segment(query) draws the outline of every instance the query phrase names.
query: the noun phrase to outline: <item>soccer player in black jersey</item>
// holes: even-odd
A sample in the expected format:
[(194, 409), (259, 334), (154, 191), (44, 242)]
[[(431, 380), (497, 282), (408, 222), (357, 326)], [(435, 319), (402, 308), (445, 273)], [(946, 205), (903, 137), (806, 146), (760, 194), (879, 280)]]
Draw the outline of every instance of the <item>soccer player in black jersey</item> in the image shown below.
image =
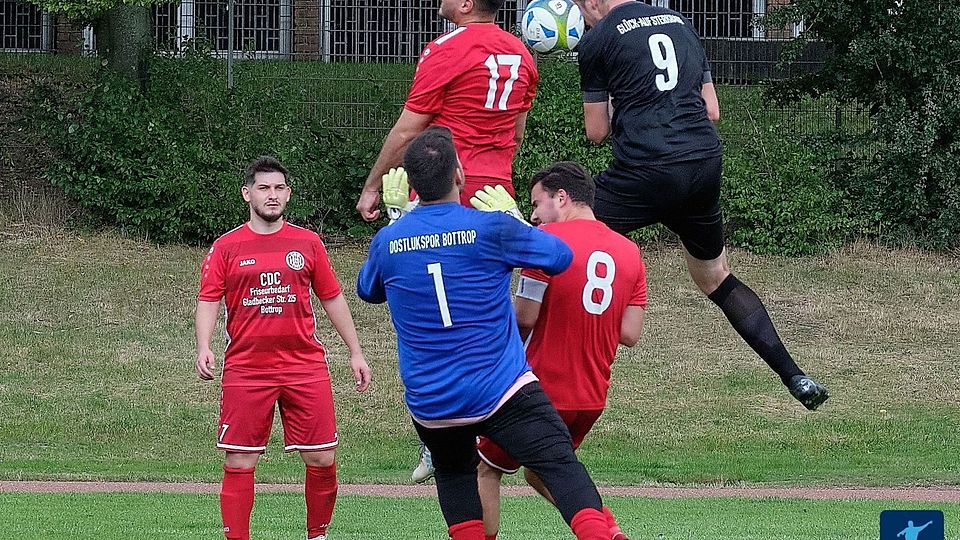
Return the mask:
[(713, 123), (719, 119), (720, 111), (705, 52), (691, 23), (677, 12), (631, 0), (576, 0), (590, 29), (579, 43), (578, 51), (586, 135), (592, 142), (601, 143), (611, 134), (614, 160), (596, 179), (597, 189), (594, 210), (597, 218), (621, 234), (658, 222), (677, 233), (682, 242), (688, 269), (696, 285), (723, 311), (734, 328), (780, 377), (793, 396), (812, 411), (829, 397), (827, 389), (802, 372), (782, 343), (763, 304), (754, 291), (737, 279), (730, 271), (724, 248), (723, 227), (719, 200), (721, 181), (721, 144)]

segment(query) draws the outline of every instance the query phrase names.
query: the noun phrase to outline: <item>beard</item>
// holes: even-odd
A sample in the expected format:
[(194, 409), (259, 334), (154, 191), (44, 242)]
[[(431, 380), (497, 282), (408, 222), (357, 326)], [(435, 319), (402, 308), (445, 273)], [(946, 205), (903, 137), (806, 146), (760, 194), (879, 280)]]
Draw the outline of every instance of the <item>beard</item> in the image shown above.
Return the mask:
[(255, 214), (266, 222), (273, 223), (279, 220), (283, 217), (285, 206), (282, 206), (276, 209), (276, 213), (268, 213), (268, 209), (263, 209), (259, 207), (254, 206), (253, 210)]
[(452, 16), (450, 16), (444, 12), (443, 6), (441, 5), (438, 9), (437, 14), (443, 19), (447, 21), (452, 23), (453, 21), (451, 17)]

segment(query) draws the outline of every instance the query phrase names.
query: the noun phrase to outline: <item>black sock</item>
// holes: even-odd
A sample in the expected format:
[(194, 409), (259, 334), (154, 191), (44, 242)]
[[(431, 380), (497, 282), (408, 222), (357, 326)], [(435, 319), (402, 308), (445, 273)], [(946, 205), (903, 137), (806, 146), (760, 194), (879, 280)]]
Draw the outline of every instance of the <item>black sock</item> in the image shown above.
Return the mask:
[(739, 280), (731, 273), (708, 298), (719, 306), (737, 332), (751, 347), (780, 377), (784, 384), (787, 384), (790, 378), (796, 375), (804, 375), (784, 346), (762, 302), (753, 290)]

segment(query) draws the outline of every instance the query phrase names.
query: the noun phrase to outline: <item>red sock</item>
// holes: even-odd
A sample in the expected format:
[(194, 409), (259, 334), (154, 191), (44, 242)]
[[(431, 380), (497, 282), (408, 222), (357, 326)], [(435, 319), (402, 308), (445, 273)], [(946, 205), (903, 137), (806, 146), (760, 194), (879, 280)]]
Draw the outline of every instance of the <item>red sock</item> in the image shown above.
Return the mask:
[(610, 540), (610, 531), (607, 523), (607, 519), (601, 511), (591, 508), (584, 508), (575, 514), (571, 521), (570, 526), (578, 540)]
[(332, 517), (337, 496), (338, 486), (336, 474), (336, 464), (326, 467), (306, 466), (305, 492), (307, 519), (307, 538), (313, 538), (325, 534)]
[(250, 540), (250, 518), (254, 501), (254, 469), (242, 469), (223, 466), (224, 474), (220, 496), (221, 513), (224, 529), (224, 535), (229, 540)]
[(482, 520), (470, 520), (453, 525), (448, 528), (448, 532), (452, 540), (485, 540), (485, 534)]
[(609, 528), (610, 534), (612, 540), (627, 540), (626, 536), (621, 529), (616, 521), (614, 516), (607, 506), (603, 506), (602, 511), (606, 519)]

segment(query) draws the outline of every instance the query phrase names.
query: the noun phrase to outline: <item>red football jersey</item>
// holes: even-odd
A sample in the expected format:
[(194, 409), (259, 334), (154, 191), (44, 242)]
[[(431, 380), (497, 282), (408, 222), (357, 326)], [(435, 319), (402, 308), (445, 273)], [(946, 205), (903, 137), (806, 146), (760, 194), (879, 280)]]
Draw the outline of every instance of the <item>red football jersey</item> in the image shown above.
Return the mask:
[(516, 148), (515, 127), (518, 116), (531, 108), (538, 80), (536, 65), (530, 53), (517, 37), (490, 23), (476, 23), (463, 26), (441, 36), (426, 46), (421, 54), (405, 107), (413, 112), (436, 115), (432, 124), (448, 127), (453, 133), (455, 146), (467, 177), (478, 176), (500, 179), (509, 184), (512, 179), (512, 164)]
[(225, 353), (222, 384), (239, 386), (295, 384), (329, 379), (324, 347), (315, 334), (316, 322), (311, 302), (311, 288), (320, 300), (336, 297), (341, 290), (324, 245), (316, 233), (285, 222), (279, 231), (269, 234), (258, 234), (245, 224), (223, 235), (214, 242), (202, 266), (199, 300), (210, 302), (225, 300), (228, 343)]
[[(551, 277), (538, 270), (524, 269), (521, 275), (547, 284), (537, 321), (527, 343), (527, 359), (557, 410), (591, 410), (605, 408), (611, 370), (620, 338), (622, 316), (628, 305), (646, 306), (645, 266), (638, 246), (627, 238), (613, 231), (600, 221), (589, 220), (547, 223), (541, 228), (563, 239), (574, 253), (573, 262), (566, 271)], [(524, 296), (522, 289), (518, 294)]]

